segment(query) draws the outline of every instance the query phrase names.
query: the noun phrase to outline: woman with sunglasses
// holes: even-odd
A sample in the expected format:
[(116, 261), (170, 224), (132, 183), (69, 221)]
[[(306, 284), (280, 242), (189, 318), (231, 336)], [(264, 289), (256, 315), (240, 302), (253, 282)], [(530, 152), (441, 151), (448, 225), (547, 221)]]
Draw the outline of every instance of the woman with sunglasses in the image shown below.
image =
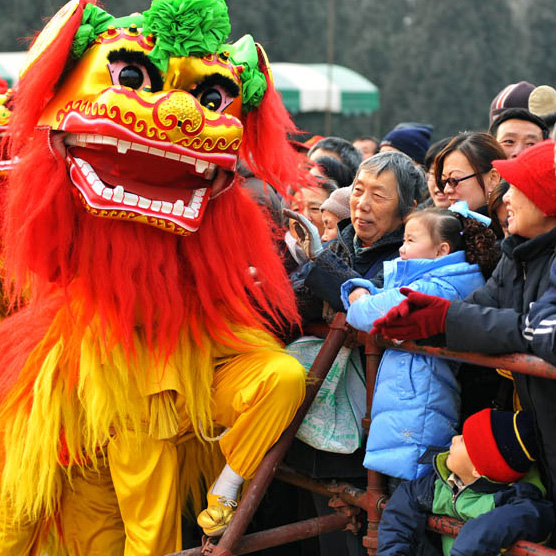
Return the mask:
[(454, 137), (435, 159), (435, 176), (437, 187), (448, 199), (451, 205), (458, 201), (466, 201), (471, 210), (488, 215), (488, 196), (501, 179), (499, 174), (492, 164), (493, 160), (506, 158), (503, 150), (496, 140), (488, 133), (476, 132), (464, 132)]

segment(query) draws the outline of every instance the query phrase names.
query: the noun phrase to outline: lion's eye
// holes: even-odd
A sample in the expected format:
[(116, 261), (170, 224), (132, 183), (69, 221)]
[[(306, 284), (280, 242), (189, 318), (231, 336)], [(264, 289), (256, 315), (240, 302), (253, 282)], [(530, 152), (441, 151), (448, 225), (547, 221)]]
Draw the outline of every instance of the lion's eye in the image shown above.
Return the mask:
[(135, 90), (151, 90), (151, 79), (147, 70), (142, 64), (136, 63), (131, 63), (121, 60), (117, 60), (112, 62), (108, 65), (112, 80), (113, 85), (118, 85)]
[(227, 83), (223, 84), (211, 82), (211, 77), (200, 84), (191, 91), (191, 94), (196, 97), (198, 101), (201, 105), (209, 110), (216, 112), (221, 113), (232, 103), (235, 97), (239, 94), (239, 90), (228, 91)]
[(139, 89), (143, 85), (144, 79), (143, 72), (137, 67), (132, 65), (128, 65), (122, 69), (119, 73), (118, 80), (120, 85), (134, 89)]
[(223, 100), (221, 92), (215, 88), (211, 88), (206, 90), (200, 95), (199, 100), (200, 104), (213, 111), (217, 111), (221, 107)]

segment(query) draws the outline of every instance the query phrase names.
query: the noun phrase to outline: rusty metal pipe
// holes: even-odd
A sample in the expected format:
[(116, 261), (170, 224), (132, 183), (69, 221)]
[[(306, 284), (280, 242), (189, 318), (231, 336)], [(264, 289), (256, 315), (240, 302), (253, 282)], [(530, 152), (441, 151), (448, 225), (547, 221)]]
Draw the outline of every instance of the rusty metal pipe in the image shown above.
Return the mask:
[(332, 482), (317, 481), (297, 472), (290, 468), (284, 465), (280, 465), (276, 472), (276, 478), (280, 480), (309, 491), (321, 494), (330, 497), (336, 497), (340, 499), (348, 505), (365, 510), (366, 512), (373, 511), (381, 512), (386, 502), (386, 498), (381, 488), (377, 488), (375, 492), (366, 491), (355, 487), (348, 483), (332, 481)]
[[(310, 538), (346, 527), (350, 521), (349, 516), (337, 513), (303, 521), (269, 530), (248, 535), (243, 538), (233, 554), (218, 545), (213, 545), (210, 552), (211, 556), (230, 556), (248, 554), (264, 549)], [(199, 556), (203, 554), (201, 548), (198, 547), (176, 553), (167, 556)]]
[(477, 353), (455, 351), (444, 348), (438, 348), (427, 346), (418, 345), (413, 342), (408, 341), (398, 345), (382, 337), (372, 337), (378, 346), (391, 349), (413, 353), (423, 354), (438, 357), (455, 361), (465, 362), (477, 365), (489, 367), (506, 369), (514, 372), (552, 379), (556, 379), (556, 368), (540, 358), (532, 355), (521, 353), (494, 356)]
[[(368, 470), (367, 475), (367, 485), (365, 502), (367, 503), (366, 511), (367, 513), (367, 533), (363, 539), (363, 544), (367, 551), (368, 556), (374, 556), (377, 554), (378, 538), (378, 527), (385, 502), (385, 482), (383, 476), (379, 473), (372, 470)], [(371, 417), (370, 413), (372, 407), (377, 374), (384, 349), (376, 344), (371, 336), (367, 334), (362, 339), (365, 347), (366, 363), (367, 412), (363, 424), (368, 433), (371, 422)]]
[[(456, 537), (464, 523), (454, 518), (446, 516), (430, 515), (427, 522), (427, 527), (431, 530), (437, 533), (454, 537)], [(533, 556), (537, 555), (546, 556), (556, 556), (556, 550), (551, 549), (538, 544), (525, 541), (519, 541), (510, 548), (504, 554), (511, 556)]]
[(288, 466), (282, 464), (276, 469), (275, 477), (279, 480), (306, 490), (326, 496), (330, 497), (334, 495), (328, 488), (328, 484), (322, 481), (318, 481), (300, 473), (299, 473)]

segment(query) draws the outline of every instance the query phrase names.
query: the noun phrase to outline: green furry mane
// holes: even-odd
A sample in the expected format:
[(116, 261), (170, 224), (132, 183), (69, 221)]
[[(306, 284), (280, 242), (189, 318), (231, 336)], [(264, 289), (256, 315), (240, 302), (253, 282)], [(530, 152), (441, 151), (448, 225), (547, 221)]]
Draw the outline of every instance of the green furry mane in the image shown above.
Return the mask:
[(227, 38), (231, 30), (227, 8), (224, 0), (153, 0), (150, 9), (144, 12), (143, 31), (145, 35), (152, 33), (156, 38), (156, 44), (149, 57), (161, 71), (166, 72), (169, 57), (202, 56), (212, 53), (216, 53)]

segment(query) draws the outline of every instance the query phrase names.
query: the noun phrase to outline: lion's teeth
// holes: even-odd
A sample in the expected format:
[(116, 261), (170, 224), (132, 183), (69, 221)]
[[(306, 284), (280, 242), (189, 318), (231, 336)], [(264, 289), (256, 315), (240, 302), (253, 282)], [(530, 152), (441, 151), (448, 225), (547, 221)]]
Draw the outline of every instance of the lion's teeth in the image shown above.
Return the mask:
[(206, 161), (198, 159), (195, 164), (195, 169), (198, 174), (202, 174), (206, 171), (210, 164)]
[(129, 149), (131, 146), (131, 142), (127, 141), (119, 140), (117, 146), (118, 153), (122, 154), (126, 154)]
[(138, 195), (126, 192), (124, 196), (123, 203), (128, 206), (137, 206), (139, 200), (139, 196)]
[(183, 213), (185, 207), (184, 202), (183, 200), (179, 200), (174, 203), (172, 213), (173, 214), (177, 216), (181, 216)]
[(114, 190), (113, 195), (112, 197), (113, 201), (120, 203), (123, 201), (124, 197), (124, 190), (123, 186), (119, 185)]

